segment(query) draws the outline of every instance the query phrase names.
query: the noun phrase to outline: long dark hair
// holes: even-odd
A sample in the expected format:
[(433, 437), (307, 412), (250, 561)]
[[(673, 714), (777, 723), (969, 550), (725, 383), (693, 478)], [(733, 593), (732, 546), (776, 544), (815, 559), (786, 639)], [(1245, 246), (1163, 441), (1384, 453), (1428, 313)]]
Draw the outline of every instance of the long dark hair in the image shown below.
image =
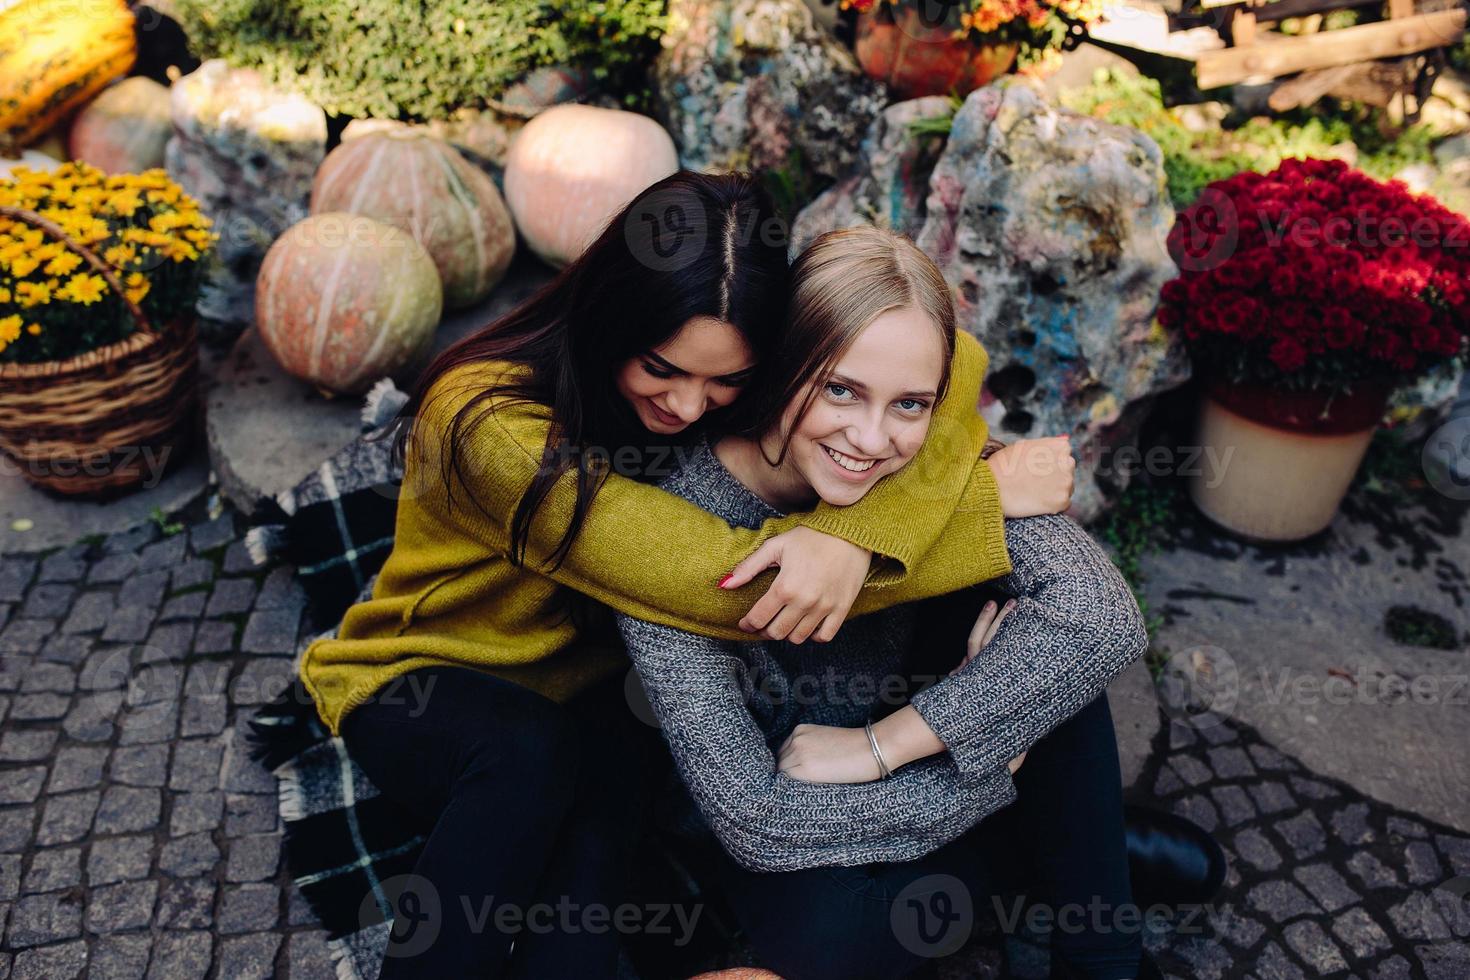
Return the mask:
[[(465, 487), (461, 443), (485, 413), (478, 408), (494, 398), (498, 404), (535, 403), (550, 409), (551, 428), (537, 475), (519, 503), (511, 525), (511, 560), (523, 564), (532, 521), (558, 479), (575, 469), (577, 493), (573, 514), (548, 564), (553, 569), (564, 560), (608, 471), (604, 459), (587, 450), (647, 445), (651, 437), (616, 387), (616, 372), (624, 362), (670, 341), (690, 318), (714, 317), (739, 329), (759, 363), (772, 352), (784, 320), (788, 278), (784, 226), (758, 180), (749, 174), (704, 175), (682, 170), (650, 186), (612, 220), (584, 252), (524, 304), (446, 349), (425, 370), (396, 422), (415, 420), (432, 385), (449, 371), (466, 364), (501, 361), (525, 365), (525, 374), (477, 392), (456, 412), (442, 445), (443, 478), (452, 495), (451, 467)], [(402, 463), (410, 425), (398, 426), (394, 452)], [(470, 488), (472, 503), (488, 514)]]

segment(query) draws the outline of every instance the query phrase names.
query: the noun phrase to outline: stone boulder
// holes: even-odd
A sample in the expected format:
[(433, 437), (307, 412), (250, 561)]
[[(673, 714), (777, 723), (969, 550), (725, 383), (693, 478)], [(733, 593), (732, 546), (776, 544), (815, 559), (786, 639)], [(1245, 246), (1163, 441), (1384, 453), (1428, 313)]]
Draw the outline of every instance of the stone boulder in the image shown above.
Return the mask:
[(1155, 396), (1189, 379), (1189, 361), (1181, 343), (1159, 327), (1154, 317), (1160, 288), (1177, 272), (1163, 245), (1175, 216), (1165, 192), (1161, 151), (1138, 131), (1059, 109), (1047, 102), (1036, 84), (1012, 77), (973, 92), (955, 115), (943, 150), (934, 156), (932, 126), (915, 128), (911, 122), (931, 118), (943, 100), (917, 100), (891, 107), (876, 118), (863, 144), (858, 176), (829, 189), (799, 214), (793, 230), (793, 255), (823, 231), (870, 221), (910, 234), (940, 267), (955, 290), (959, 324), (980, 338), (992, 358), (981, 408), (995, 436), (1005, 441), (1071, 432), (1079, 466), (1072, 514), (1085, 521), (1099, 515), (1135, 469), (1116, 451), (1136, 444), (1138, 427)]
[(652, 75), (659, 116), (674, 138), (684, 167), (705, 171), (788, 169), (831, 179), (843, 178), (852, 170), (863, 131), (886, 102), (883, 86), (865, 76), (850, 52), (814, 22), (812, 13), (800, 0), (670, 0), (669, 25)]
[(231, 340), (253, 321), (255, 279), (262, 259), (274, 240), (293, 224), (307, 216), (312, 177), (325, 154), (327, 131), (324, 110), (299, 96), (274, 90), (256, 71), (232, 68), (215, 58), (171, 86), (171, 109), (174, 132), (165, 149), (166, 170), (214, 221), (219, 240), (213, 262), (206, 272), (198, 305), (204, 334), (214, 340)]

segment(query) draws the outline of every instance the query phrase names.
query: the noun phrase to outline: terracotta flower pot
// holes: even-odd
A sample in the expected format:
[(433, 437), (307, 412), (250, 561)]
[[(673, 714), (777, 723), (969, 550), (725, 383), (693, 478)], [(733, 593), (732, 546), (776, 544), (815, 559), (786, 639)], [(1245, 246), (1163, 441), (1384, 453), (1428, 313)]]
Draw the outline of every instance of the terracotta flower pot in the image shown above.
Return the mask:
[(1216, 524), (1251, 540), (1278, 542), (1301, 540), (1329, 526), (1365, 453), (1393, 386), (1384, 381), (1360, 382), (1349, 392), (1287, 392), (1260, 385), (1236, 384), (1218, 380), (1206, 382), (1196, 440), (1205, 451), (1198, 473), (1190, 478), (1190, 496), (1201, 511)]
[(855, 49), (859, 63), (870, 76), (886, 83), (902, 99), (954, 93), (962, 97), (1006, 73), (1014, 64), (1019, 50), (1016, 42), (978, 43), (956, 36), (952, 25), (926, 23), (913, 8), (904, 7), (897, 10), (884, 8), (863, 14), (859, 17)]

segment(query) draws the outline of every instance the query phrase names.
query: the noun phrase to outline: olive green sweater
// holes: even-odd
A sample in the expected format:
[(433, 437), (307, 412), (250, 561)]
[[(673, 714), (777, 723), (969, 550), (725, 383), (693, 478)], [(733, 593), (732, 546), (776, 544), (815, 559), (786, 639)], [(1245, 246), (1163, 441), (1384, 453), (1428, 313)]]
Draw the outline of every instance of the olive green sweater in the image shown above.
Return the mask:
[(925, 445), (906, 468), (876, 485), (859, 503), (769, 519), (756, 529), (731, 527), (717, 515), (652, 485), (612, 474), (599, 490), (570, 552), (555, 570), (545, 569), (573, 511), (574, 475), (565, 473), (534, 518), (524, 565), (508, 558), (511, 518), (540, 466), (551, 419), (545, 407), (491, 400), (459, 448), (463, 477), (444, 468), (439, 448), (455, 413), (477, 391), (522, 369), (505, 363), (465, 365), (450, 371), (433, 386), (414, 425), (396, 517), (395, 543), (369, 599), (350, 607), (334, 636), (315, 640), (304, 653), (300, 673), (325, 723), (335, 735), (345, 714), (392, 679), (422, 667), (456, 665), (485, 670), (562, 701), (629, 664), (621, 647), (579, 644), (575, 626), (558, 614), (557, 590), (564, 585), (632, 617), (722, 639), (750, 639), (736, 624), (768, 587), (775, 572), (767, 571), (739, 590), (721, 590), (716, 583), (768, 538), (802, 524), (872, 550), (875, 564), (852, 616), (945, 593), (1010, 572), (998, 491), (989, 467), (977, 458), (988, 434), (976, 408), (988, 358), (977, 340), (960, 333), (948, 393), (937, 407)]

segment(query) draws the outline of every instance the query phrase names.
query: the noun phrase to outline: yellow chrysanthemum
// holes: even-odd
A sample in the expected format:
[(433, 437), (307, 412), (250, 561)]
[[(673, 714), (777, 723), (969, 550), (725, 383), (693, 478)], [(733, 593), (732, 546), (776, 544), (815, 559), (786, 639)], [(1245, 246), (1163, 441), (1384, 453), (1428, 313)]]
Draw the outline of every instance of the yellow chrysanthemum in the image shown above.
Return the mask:
[(22, 278), (28, 275), (38, 267), (40, 263), (33, 257), (29, 255), (22, 255), (10, 261), (10, 269), (13, 275), (17, 278)]
[(136, 249), (131, 244), (116, 244), (104, 249), (103, 258), (109, 265), (120, 268), (130, 265), (137, 257)]
[(99, 301), (105, 295), (107, 288), (105, 281), (95, 274), (85, 273), (72, 276), (57, 294), (58, 298), (86, 305)]
[(17, 304), (23, 308), (29, 308), (34, 306), (48, 304), (51, 300), (51, 291), (47, 284), (23, 281), (16, 284), (15, 291)]
[(0, 303), (8, 303), (11, 299), (11, 290), (6, 287), (0, 287)]
[(123, 290), (126, 296), (133, 304), (139, 304), (148, 294), (151, 288), (150, 284), (145, 280), (141, 285), (134, 287), (128, 287)]
[(42, 331), (40, 324), (32, 323), (26, 326), (26, 333), (32, 336), (38, 336)]
[(81, 265), (83, 260), (73, 252), (65, 251), (51, 259), (46, 265), (44, 270), (46, 274), (60, 276), (67, 275)]
[(109, 205), (112, 212), (121, 217), (127, 218), (132, 216), (143, 203), (136, 190), (130, 188), (113, 195), (109, 200)]
[(46, 262), (65, 251), (65, 247), (58, 242), (53, 241), (37, 249), (31, 255), (40, 262)]
[(23, 321), (19, 315), (10, 315), (0, 319), (0, 340), (8, 344), (19, 338)]

